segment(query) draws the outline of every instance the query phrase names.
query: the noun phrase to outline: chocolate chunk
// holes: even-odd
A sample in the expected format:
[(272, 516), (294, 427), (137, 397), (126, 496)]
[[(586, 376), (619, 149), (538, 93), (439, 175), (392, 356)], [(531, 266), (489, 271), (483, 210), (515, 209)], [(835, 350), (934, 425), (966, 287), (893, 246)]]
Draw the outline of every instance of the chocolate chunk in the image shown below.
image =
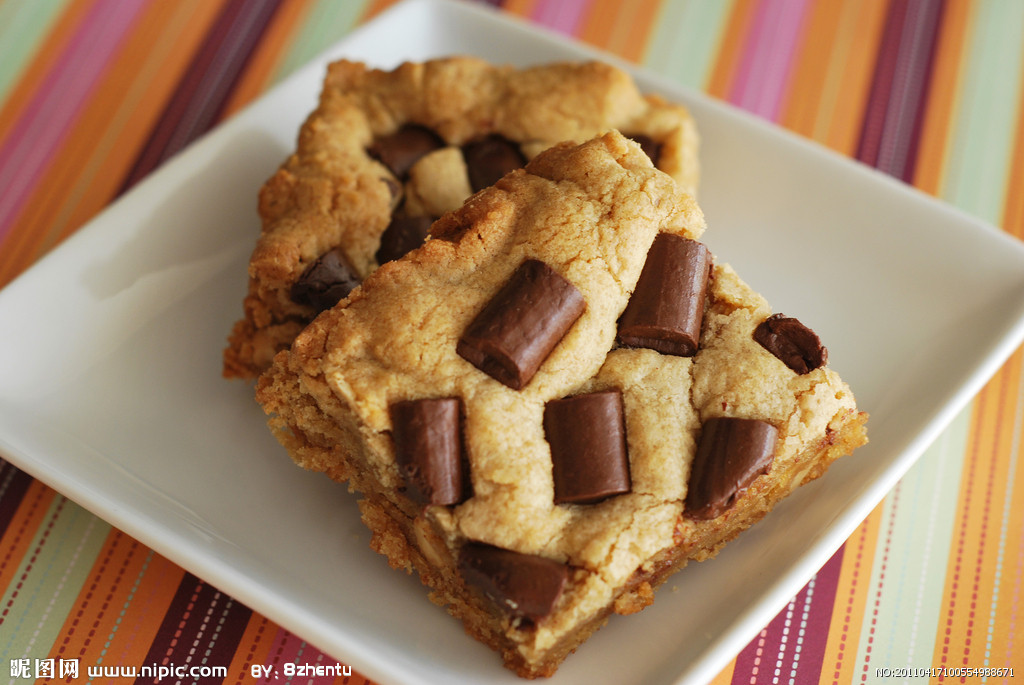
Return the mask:
[(816, 334), (796, 319), (779, 314), (774, 314), (761, 323), (754, 331), (753, 336), (756, 341), (798, 374), (805, 374), (826, 364), (828, 353)]
[(481, 590), (486, 597), (514, 616), (525, 618), (535, 622), (550, 614), (558, 600), (568, 579), (568, 566), (553, 560), (534, 555), (523, 554), (474, 541), (464, 546), (459, 555), (459, 569), (466, 583)]
[(291, 287), (290, 296), (294, 302), (312, 307), (319, 312), (329, 309), (350, 293), (360, 283), (360, 279), (340, 247), (324, 254), (313, 263)]
[(619, 322), (618, 337), (623, 345), (653, 349), (662, 353), (679, 356), (692, 356), (698, 352), (707, 286), (712, 261), (710, 253), (702, 243), (675, 235), (662, 233), (657, 236), (647, 255), (646, 261), (635, 289)]
[(586, 308), (583, 296), (575, 286), (543, 262), (531, 259), (524, 262), (469, 325), (457, 344), (457, 353), (479, 369), (509, 387), (518, 390), (526, 386), (543, 362)]
[(433, 131), (426, 127), (414, 124), (406, 124), (391, 134), (378, 137), (368, 149), (368, 153), (386, 166), (399, 178), (404, 178), (415, 162), (428, 153), (445, 146), (445, 142)]
[(392, 404), (389, 409), (392, 422), (392, 437), (395, 443), (397, 463), (412, 497), (421, 502), (446, 506), (456, 504), (463, 500), (464, 486), (460, 423), (461, 405), (459, 398), (444, 398), (402, 401)]
[(556, 503), (594, 503), (615, 495), (629, 492), (631, 487), (626, 441), (622, 397), (620, 391), (604, 391), (585, 394), (551, 401), (546, 404), (543, 423), (546, 437), (551, 449)]
[(499, 135), (492, 135), (466, 144), (461, 148), (467, 167), (471, 189), (475, 192), (492, 185), (510, 171), (526, 166), (526, 159), (517, 144)]
[(697, 450), (692, 464), (685, 507), (687, 516), (694, 519), (705, 520), (716, 518), (730, 508), (756, 477), (768, 471), (773, 461), (778, 432), (773, 425), (761, 420), (726, 417), (718, 417), (704, 422)]
[(414, 249), (422, 245), (435, 218), (427, 216), (411, 216), (394, 215), (390, 223), (381, 236), (379, 249), (374, 256), (379, 264), (398, 259)]
[(649, 158), (654, 166), (657, 167), (660, 160), (661, 152), (661, 144), (648, 135), (642, 134), (626, 136), (639, 144), (642, 150)]

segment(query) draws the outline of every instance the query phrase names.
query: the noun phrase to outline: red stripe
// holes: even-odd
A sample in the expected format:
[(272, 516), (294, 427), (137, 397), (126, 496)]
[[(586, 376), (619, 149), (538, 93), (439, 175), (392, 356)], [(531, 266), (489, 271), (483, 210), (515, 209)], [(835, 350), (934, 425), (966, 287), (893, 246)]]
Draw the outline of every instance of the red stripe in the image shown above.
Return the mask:
[(822, 667), (843, 558), (843, 548), (839, 549), (803, 589), (793, 599), (736, 658), (732, 681), (736, 685), (770, 685), (774, 683), (816, 681)]
[(282, 0), (230, 0), (221, 11), (196, 55), (192, 61), (121, 188), (122, 193), (213, 126), (228, 102), (230, 96)]
[(10, 463), (0, 459), (0, 537), (1, 539), (14, 518), (27, 490), (32, 482), (32, 478)]
[(857, 154), (857, 159), (906, 181), (911, 181), (922, 131), (923, 114), (934, 64), (941, 19), (944, 14), (944, 0), (894, 0), (889, 9), (876, 63), (872, 84), (864, 116)]
[(913, 116), (909, 139), (907, 143), (905, 163), (897, 175), (906, 182), (912, 182), (916, 169), (917, 159), (923, 133), (926, 108), (930, 95), (938, 48), (940, 31), (947, 13), (947, 0), (936, 0), (927, 19), (932, 23), (929, 27), (930, 34), (923, 65), (919, 65), (920, 71), (919, 79), (920, 89)]
[[(252, 614), (251, 610), (191, 574), (186, 572), (165, 614), (164, 619), (154, 638), (144, 662), (138, 666), (165, 666), (186, 667), (206, 665), (211, 666), (229, 666)], [(152, 683), (153, 679), (140, 678), (135, 681), (136, 685)]]
[(857, 155), (859, 160), (873, 166), (877, 164), (883, 129), (897, 64), (904, 23), (907, 15), (908, 0), (894, 0), (889, 9), (875, 67), (873, 79), (863, 121)]

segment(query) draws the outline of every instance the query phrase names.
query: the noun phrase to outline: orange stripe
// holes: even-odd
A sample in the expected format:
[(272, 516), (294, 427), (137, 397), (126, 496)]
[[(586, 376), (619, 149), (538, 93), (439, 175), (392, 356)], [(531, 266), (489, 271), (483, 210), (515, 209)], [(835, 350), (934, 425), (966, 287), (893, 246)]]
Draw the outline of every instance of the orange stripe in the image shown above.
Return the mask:
[[(995, 613), (990, 647), (991, 663), (1006, 666), (1012, 665), (1010, 657), (1024, 654), (1024, 631), (1020, 625), (1019, 605), (1012, 598), (1019, 597), (1024, 581), (1024, 481), (1021, 458), (1024, 453), (1024, 435), (1019, 434), (1017, 422), (1024, 413), (1024, 382), (1022, 378), (1024, 359), (1024, 348), (1014, 354), (998, 375), (1006, 375), (1006, 404), (1003, 410), (1005, 424), (1005, 440), (1000, 442), (1000, 460), (1007, 471), (1000, 470), (994, 495), (995, 518), (991, 537), (993, 546), (998, 543), (1000, 536), (1005, 547), (1001, 552), (1001, 569), (998, 559), (985, 568), (992, 575), (999, 569), (998, 603)], [(981, 624), (987, 624), (992, 608), (990, 599), (986, 598), (981, 608), (985, 614)], [(1016, 464), (1012, 482), (1008, 470), (1014, 457)], [(1010, 497), (1006, 496), (1006, 484), (1011, 483)]]
[(844, 0), (840, 2), (815, 3), (796, 64), (796, 70), (783, 114), (783, 124), (844, 154), (853, 155), (856, 149), (864, 105), (868, 96), (878, 43), (881, 39), (887, 4), (880, 2), (862, 2), (858, 0)]
[(858, 645), (867, 606), (874, 554), (877, 547), (884, 503), (878, 505), (845, 543), (842, 561), (819, 681), (823, 685), (854, 682)]
[(46, 81), (54, 65), (78, 31), (79, 25), (98, 0), (75, 0), (68, 4), (40, 44), (38, 51), (31, 60), (6, 98), (0, 110), (0, 144), (8, 136), (13, 126), (21, 117), (25, 109), (32, 101), (37, 91)]
[(736, 663), (736, 659), (734, 659), (724, 668), (710, 681), (708, 685), (731, 685)]
[(982, 390), (974, 401), (967, 451), (965, 456), (945, 583), (932, 662), (936, 665), (954, 667), (977, 665), (984, 656), (995, 583), (994, 573), (999, 561), (999, 546), (1006, 484), (1008, 480), (1020, 391), (1021, 355), (1018, 351)]
[(277, 624), (259, 614), (254, 612), (251, 616), (239, 643), (232, 661), (228, 668), (228, 676), (224, 681), (224, 685), (242, 685), (252, 682), (250, 667), (255, 664), (263, 666), (270, 665), (269, 653), (279, 628)]
[[(1024, 188), (1024, 77), (1022, 77), (1022, 82), (1018, 88), (1020, 92), (1020, 98), (1017, 109), (1018, 113), (1014, 147), (1011, 157), (1011, 166), (1006, 187), (1013, 192), (1006, 193), (1006, 205), (1003, 212), (1003, 228), (1012, 235), (1024, 239), (1024, 194), (1017, 189)], [(1020, 71), (1024, 75), (1024, 68)]]
[(960, 92), (965, 64), (963, 57), (976, 5), (963, 2), (946, 2), (936, 48), (936, 52), (913, 181), (914, 185), (927, 192), (936, 195), (941, 192), (945, 170), (945, 158), (954, 126), (957, 96)]
[(540, 3), (540, 0), (507, 0), (502, 4), (502, 9), (507, 12), (523, 17), (528, 17), (532, 15)]
[(639, 61), (643, 56), (648, 36), (659, 6), (659, 0), (635, 0), (625, 5), (618, 0), (596, 0), (588, 8), (577, 37), (586, 42), (630, 60)]
[(226, 118), (252, 101), (270, 87), (277, 68), (281, 62), (288, 48), (306, 21), (313, 5), (306, 0), (285, 0), (280, 6), (271, 21), (232, 93), (221, 117)]
[(633, 62), (640, 62), (645, 54), (648, 42), (653, 31), (653, 27), (660, 10), (661, 0), (643, 0), (636, 2), (623, 4), (619, 2), (620, 12), (624, 7), (629, 6), (629, 12), (628, 16), (621, 17), (612, 36), (612, 51)]
[(149, 4), (88, 100), (72, 131), (35, 187), (32, 195), (15, 221), (16, 231), (8, 238), (0, 255), (0, 284), (5, 283), (110, 203), (177, 85), (180, 78), (224, 1), (182, 0), (174, 3), (156, 2)]
[(863, 114), (869, 95), (879, 44), (882, 38), (888, 6), (885, 2), (855, 2), (843, 16), (833, 58), (833, 68), (838, 72), (831, 75), (822, 96), (825, 108), (819, 115), (814, 137), (833, 149), (851, 156), (855, 154), (859, 140)]
[(722, 40), (706, 89), (709, 94), (725, 100), (732, 87), (743, 51), (752, 26), (757, 0), (736, 0), (722, 36)]
[(16, 575), (20, 564), (26, 554), (53, 501), (56, 494), (53, 490), (37, 481), (33, 481), (28, 487), (16, 512), (0, 540), (0, 589), (7, 589)]
[(782, 108), (780, 124), (808, 137), (813, 137), (816, 119), (820, 106), (822, 89), (828, 80), (840, 19), (848, 3), (840, 2), (817, 2), (811, 9), (801, 41), (793, 60), (795, 66), (790, 79), (790, 88), (787, 99)]
[(151, 556), (149, 549), (120, 531), (112, 530), (96, 558), (94, 565), (49, 655), (56, 659), (81, 659), (81, 664), (99, 663), (130, 666), (145, 666), (145, 658), (184, 573), (180, 568), (155, 554)]
[(366, 7), (358, 23), (362, 23), (372, 18), (384, 10), (400, 1), (398, 0), (371, 0)]

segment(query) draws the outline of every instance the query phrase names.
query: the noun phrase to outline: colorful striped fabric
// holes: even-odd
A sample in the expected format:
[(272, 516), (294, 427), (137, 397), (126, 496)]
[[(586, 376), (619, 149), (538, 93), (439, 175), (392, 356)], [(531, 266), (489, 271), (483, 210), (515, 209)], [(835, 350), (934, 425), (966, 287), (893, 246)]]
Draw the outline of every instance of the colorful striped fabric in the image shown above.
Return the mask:
[[(1019, 0), (506, 0), (485, 3), (644, 65), (675, 81), (707, 92), (905, 181), (1013, 234), (1024, 238), (1024, 3)], [(388, 4), (387, 0), (1, 0), (0, 5), (0, 286), (4, 285), (180, 149)], [(1024, 373), (1019, 349), (822, 569), (720, 674), (714, 683), (840, 683), (884, 681), (877, 669), (907, 667), (1012, 667), (1024, 678), (1024, 473), (1018, 462), (1024, 439)], [(24, 658), (54, 663), (54, 681), (65, 661), (106, 667), (174, 664), (228, 666), (227, 683), (252, 682), (251, 666), (292, 662), (334, 664), (333, 659), (117, 530), (4, 461), (0, 464), (0, 676), (19, 681)], [(933, 673), (931, 681), (966, 681), (947, 673)], [(366, 682), (357, 672), (336, 682)]]

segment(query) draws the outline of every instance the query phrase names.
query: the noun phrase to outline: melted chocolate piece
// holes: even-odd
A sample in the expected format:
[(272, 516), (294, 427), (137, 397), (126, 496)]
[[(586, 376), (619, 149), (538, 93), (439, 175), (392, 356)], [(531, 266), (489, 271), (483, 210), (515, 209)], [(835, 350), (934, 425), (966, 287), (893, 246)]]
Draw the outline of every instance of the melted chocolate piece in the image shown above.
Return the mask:
[(393, 133), (376, 139), (368, 149), (368, 153), (389, 168), (396, 177), (405, 178), (410, 168), (422, 157), (432, 151), (445, 146), (445, 142), (433, 131), (426, 127), (414, 124), (406, 124)]
[(471, 189), (475, 192), (492, 185), (510, 171), (523, 167), (527, 161), (517, 144), (499, 135), (492, 135), (466, 144), (461, 148), (467, 167)]
[(692, 464), (685, 506), (686, 515), (692, 519), (705, 520), (716, 518), (733, 506), (736, 500), (755, 478), (769, 470), (773, 460), (779, 431), (770, 424), (761, 420), (726, 417), (718, 417), (704, 422), (698, 447)]
[(449, 506), (463, 501), (464, 486), (460, 423), (461, 405), (459, 398), (443, 398), (402, 401), (392, 404), (389, 409), (392, 422), (392, 436), (395, 442), (397, 463), (413, 499), (424, 503)]
[(627, 135), (627, 137), (639, 144), (642, 150), (649, 158), (654, 166), (657, 167), (660, 160), (662, 144), (656, 141), (650, 136), (643, 134)]
[(290, 296), (294, 302), (313, 307), (318, 313), (331, 308), (350, 293), (360, 283), (360, 279), (339, 246), (324, 254), (313, 263), (291, 287)]
[(779, 314), (774, 314), (761, 323), (754, 331), (753, 336), (756, 341), (798, 374), (804, 374), (827, 364), (827, 351), (816, 334), (796, 319)]
[(648, 253), (644, 267), (635, 289), (619, 322), (618, 337), (623, 345), (653, 349), (662, 353), (679, 356), (694, 356), (699, 346), (707, 286), (712, 262), (710, 253), (702, 243), (675, 235), (662, 233), (657, 236)]
[(631, 487), (622, 399), (620, 391), (604, 391), (585, 394), (551, 401), (546, 404), (544, 416), (545, 436), (551, 447), (555, 495), (554, 503), (595, 503), (611, 496), (629, 492)]
[(550, 614), (558, 600), (568, 579), (568, 566), (553, 560), (538, 556), (524, 554), (481, 543), (472, 542), (464, 546), (459, 555), (459, 569), (466, 583), (479, 589), (482, 593), (506, 612), (536, 622)]
[(527, 385), (541, 365), (586, 308), (583, 296), (575, 286), (543, 262), (531, 259), (524, 262), (469, 325), (457, 344), (457, 353), (476, 367), (508, 387), (519, 390)]
[(375, 255), (378, 265), (398, 259), (414, 249), (422, 245), (435, 218), (427, 216), (410, 216), (394, 215), (390, 223), (381, 236), (379, 248)]

